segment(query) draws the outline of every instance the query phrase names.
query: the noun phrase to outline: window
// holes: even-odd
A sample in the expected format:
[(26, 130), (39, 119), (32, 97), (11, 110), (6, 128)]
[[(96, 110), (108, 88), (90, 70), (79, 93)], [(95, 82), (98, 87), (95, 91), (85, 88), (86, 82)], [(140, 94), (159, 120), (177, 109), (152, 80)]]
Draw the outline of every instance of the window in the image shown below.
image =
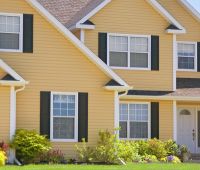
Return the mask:
[(120, 105), (119, 124), (121, 128), (119, 133), (119, 137), (122, 139), (146, 139), (150, 137), (150, 122), (149, 103), (121, 103)]
[(108, 48), (108, 62), (110, 67), (117, 68), (136, 69), (150, 69), (150, 36), (142, 36), (124, 35), (108, 34), (109, 43)]
[(8, 14), (4, 15), (5, 14), (0, 14), (0, 51), (22, 51), (22, 19), (22, 15), (17, 15), (13, 14), (13, 15)]
[(77, 135), (78, 117), (77, 112), (78, 104), (77, 100), (78, 100), (77, 94), (73, 93), (52, 93), (51, 102), (52, 100), (51, 107), (51, 138), (52, 140), (63, 141), (77, 141)]
[(178, 68), (179, 70), (183, 70), (187, 71), (188, 69), (188, 71), (193, 70), (195, 71), (197, 68), (196, 63), (197, 65), (197, 52), (196, 52), (197, 50), (196, 43), (185, 43), (179, 42), (177, 46), (178, 46)]

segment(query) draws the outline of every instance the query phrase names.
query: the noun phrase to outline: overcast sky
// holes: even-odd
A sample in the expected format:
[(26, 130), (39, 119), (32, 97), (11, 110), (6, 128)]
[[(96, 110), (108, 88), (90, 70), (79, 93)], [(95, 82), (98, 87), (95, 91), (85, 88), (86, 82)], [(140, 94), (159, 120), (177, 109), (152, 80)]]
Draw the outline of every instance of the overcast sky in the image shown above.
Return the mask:
[(200, 14), (200, 0), (186, 0), (191, 3), (191, 5), (199, 11)]

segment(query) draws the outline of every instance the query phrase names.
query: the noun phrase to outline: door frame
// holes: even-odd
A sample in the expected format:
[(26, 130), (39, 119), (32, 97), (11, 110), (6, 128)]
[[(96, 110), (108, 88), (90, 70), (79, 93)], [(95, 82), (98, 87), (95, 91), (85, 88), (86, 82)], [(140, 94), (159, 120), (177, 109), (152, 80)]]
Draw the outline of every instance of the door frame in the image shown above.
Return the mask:
[[(194, 105), (177, 105), (177, 118), (179, 113), (178, 110), (182, 108), (182, 109), (185, 108), (185, 109), (189, 108), (193, 108), (195, 110), (194, 112), (195, 122), (194, 120), (195, 126), (195, 150), (194, 148), (195, 152), (196, 153), (200, 152), (200, 147), (198, 147), (198, 136), (199, 138), (198, 129), (198, 118), (197, 120), (198, 116), (197, 118), (198, 114), (198, 111), (200, 111), (200, 106)], [(177, 133), (178, 131), (178, 127), (176, 129)], [(177, 122), (177, 126), (178, 124), (178, 118), (176, 124)], [(178, 135), (177, 136), (178, 138)]]

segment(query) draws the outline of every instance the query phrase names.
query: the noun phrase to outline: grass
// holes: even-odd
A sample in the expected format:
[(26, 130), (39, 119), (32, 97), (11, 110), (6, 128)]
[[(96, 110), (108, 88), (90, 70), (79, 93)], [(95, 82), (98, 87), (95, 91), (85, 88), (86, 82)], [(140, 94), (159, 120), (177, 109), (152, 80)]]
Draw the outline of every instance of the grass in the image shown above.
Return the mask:
[(129, 164), (125, 166), (98, 165), (36, 165), (18, 166), (9, 166), (1, 167), (0, 170), (200, 170), (200, 164), (195, 164), (190, 163), (186, 164)]

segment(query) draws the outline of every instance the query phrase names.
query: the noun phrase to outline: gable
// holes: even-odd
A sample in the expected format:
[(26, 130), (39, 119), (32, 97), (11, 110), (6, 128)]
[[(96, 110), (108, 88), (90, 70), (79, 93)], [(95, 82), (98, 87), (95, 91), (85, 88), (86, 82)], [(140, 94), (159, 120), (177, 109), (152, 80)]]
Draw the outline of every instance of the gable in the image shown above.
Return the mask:
[(0, 68), (0, 81), (6, 74), (6, 72)]
[(179, 22), (186, 28), (187, 32), (186, 34), (178, 35), (177, 36), (177, 40), (182, 41), (199, 41), (200, 39), (200, 23), (197, 19), (193, 17), (191, 13), (183, 6), (179, 0), (167, 0), (169, 1), (163, 0), (158, 0), (158, 2), (162, 4)]

